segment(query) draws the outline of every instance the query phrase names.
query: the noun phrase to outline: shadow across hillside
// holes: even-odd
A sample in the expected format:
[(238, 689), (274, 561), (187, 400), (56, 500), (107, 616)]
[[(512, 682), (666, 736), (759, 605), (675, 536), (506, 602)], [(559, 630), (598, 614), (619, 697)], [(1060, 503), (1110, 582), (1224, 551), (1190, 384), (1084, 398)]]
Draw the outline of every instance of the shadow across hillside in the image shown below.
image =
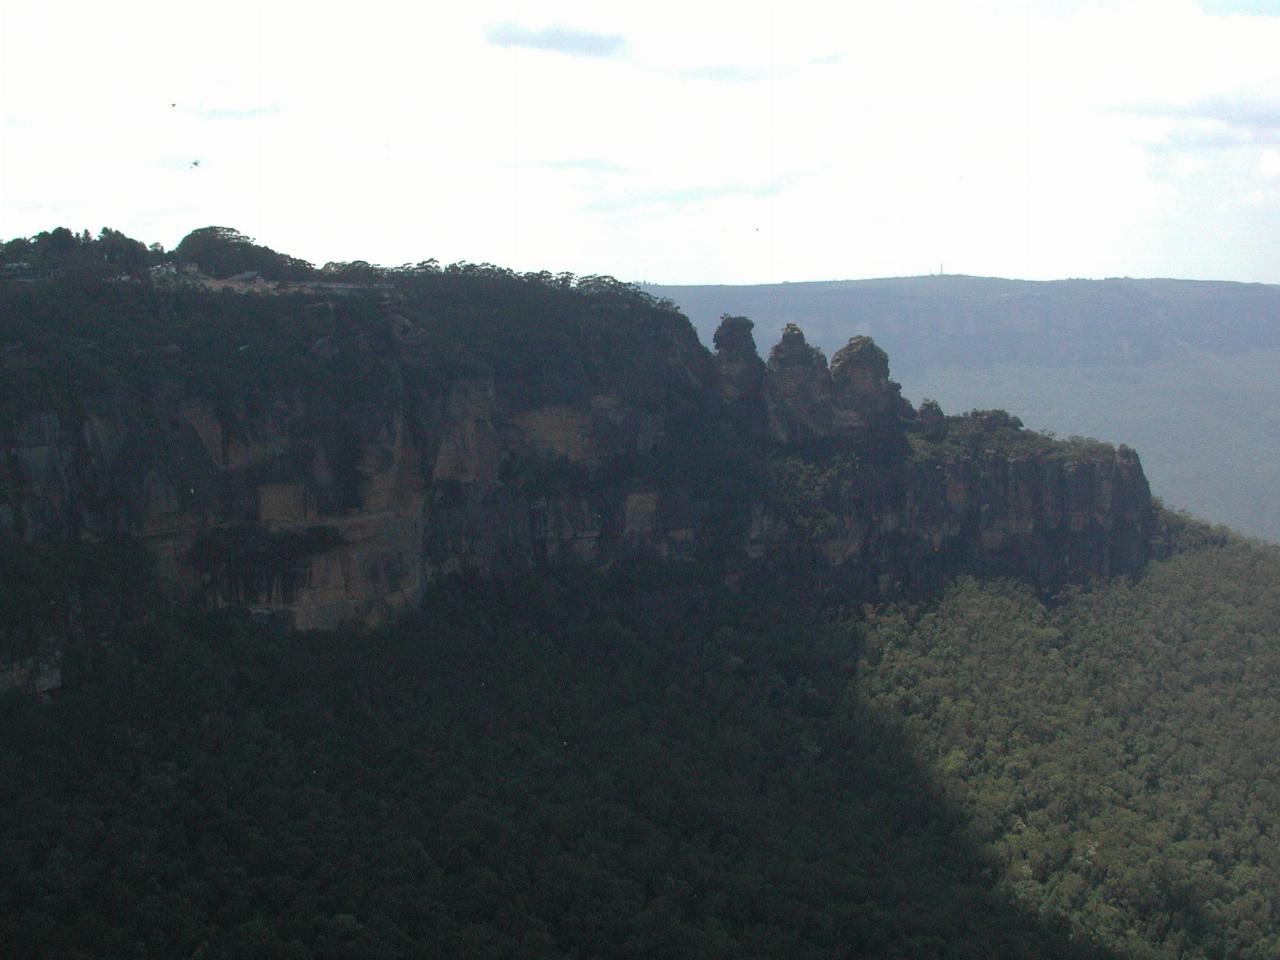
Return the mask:
[(651, 568), (605, 578), (579, 570), (500, 584), (457, 582), (435, 593), (420, 616), (376, 633), (295, 636), (234, 614), (137, 625), (130, 643), (101, 656), (95, 678), (47, 707), (14, 697), (3, 702), (0, 858), (12, 868), (0, 893), (0, 938), (29, 946), (28, 956), (375, 957), (661, 957), (1106, 958), (1114, 955), (1026, 914), (997, 891), (994, 869), (967, 838), (965, 820), (944, 802), (894, 721), (870, 715), (850, 694), (856, 638), (826, 625), (796, 597), (749, 600)]

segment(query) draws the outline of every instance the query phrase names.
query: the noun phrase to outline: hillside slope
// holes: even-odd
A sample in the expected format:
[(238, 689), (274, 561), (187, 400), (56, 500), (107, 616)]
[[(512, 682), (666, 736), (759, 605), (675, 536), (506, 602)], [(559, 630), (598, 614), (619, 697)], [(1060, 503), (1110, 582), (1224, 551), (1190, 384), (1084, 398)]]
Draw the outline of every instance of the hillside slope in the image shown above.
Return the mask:
[(1135, 958), (1270, 958), (1280, 953), (1280, 849), (1271, 817), (1280, 802), (1280, 713), (1275, 692), (1280, 661), (1280, 549), (1218, 535), (1149, 569), (1136, 583), (1119, 580), (1066, 594), (1057, 605), (1045, 605), (1016, 584), (962, 580), (926, 610), (878, 610), (865, 624), (858, 688), (874, 713), (900, 718), (922, 761), (939, 772), (945, 794), (967, 813), (975, 841), (1001, 864), (1008, 895), (1043, 916), (1067, 920), (1080, 936), (1094, 937)]

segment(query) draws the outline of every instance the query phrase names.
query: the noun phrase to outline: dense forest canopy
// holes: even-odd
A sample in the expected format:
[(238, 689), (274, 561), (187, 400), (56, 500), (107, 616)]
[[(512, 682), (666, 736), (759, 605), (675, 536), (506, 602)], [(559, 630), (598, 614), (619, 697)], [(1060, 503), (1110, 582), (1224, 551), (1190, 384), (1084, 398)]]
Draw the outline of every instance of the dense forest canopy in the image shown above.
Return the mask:
[(64, 227), (59, 227), (30, 238), (15, 238), (0, 244), (0, 267), (3, 279), (15, 280), (45, 278), (56, 276), (83, 278), (138, 273), (164, 260), (165, 254), (157, 244), (150, 248), (118, 231), (104, 227), (95, 238), (85, 229), (79, 235)]
[[(206, 227), (191, 232), (172, 252), (144, 245), (106, 227), (95, 237), (63, 228), (6, 242), (0, 260), (0, 337), (11, 361), (0, 387), (0, 421), (28, 409), (74, 409), (84, 396), (116, 393), (137, 397), (176, 368), (193, 382), (232, 406), (262, 397), (275, 388), (306, 382), (322, 383), (354, 401), (378, 379), (357, 345), (384, 340), (386, 323), (380, 307), (389, 286), (421, 323), (422, 353), (440, 370), (492, 374), (502, 383), (508, 373), (533, 371), (550, 393), (616, 376), (628, 360), (610, 345), (590, 343), (602, 322), (641, 313), (667, 325), (684, 322), (672, 306), (611, 277), (514, 271), (490, 264), (421, 262), (388, 269), (364, 263), (329, 263), (320, 269), (257, 244), (229, 227)], [(235, 290), (206, 283), (244, 273), (284, 283), (271, 297), (238, 296)], [(323, 301), (327, 284), (339, 284), (341, 297)], [(591, 365), (576, 363), (585, 346)], [(321, 352), (310, 350), (318, 341), (331, 344)]]
[(901, 717), (924, 762), (939, 773), (944, 793), (967, 812), (971, 836), (1001, 864), (1004, 885), (1018, 902), (1134, 957), (1273, 957), (1280, 953), (1280, 848), (1271, 823), (1279, 804), (1276, 678), (1280, 675), (1280, 550), (1230, 539), (1158, 562), (1136, 583), (1121, 581), (1070, 592), (1048, 606), (1014, 584), (962, 581), (927, 611), (877, 610), (864, 624), (858, 687), (871, 711)]
[(931, 603), (848, 614), (799, 593), (732, 591), (660, 566), (598, 574), (574, 568), (527, 580), (444, 584), (415, 617), (375, 632), (293, 635), (235, 613), (196, 615), (144, 602), (145, 573), (134, 569), (90, 680), (48, 705), (6, 695), (0, 749), (0, 936), (34, 956), (628, 956), (1273, 958), (1280, 943), (1280, 855), (1271, 831), (1279, 725), (1274, 688), (1280, 650), (1280, 552), (1171, 518), (1178, 552), (1135, 582), (1098, 583), (1046, 602), (1014, 583), (963, 581)]
[(254, 273), (269, 281), (330, 281), (360, 284), (412, 281), (441, 274), (497, 287), (517, 283), (644, 303), (671, 303), (641, 292), (637, 287), (604, 275), (577, 276), (568, 272), (533, 271), (521, 273), (488, 263), (460, 262), (441, 266), (434, 258), (389, 268), (364, 261), (329, 262), (318, 268), (302, 259), (279, 253), (231, 227), (209, 226), (190, 231), (171, 252), (155, 242), (149, 246), (107, 226), (93, 236), (87, 228), (78, 233), (65, 227), (0, 242), (0, 278), (11, 280), (36, 279), (55, 280), (86, 272), (99, 280), (126, 278), (144, 283), (146, 269), (168, 264), (185, 265), (212, 279), (227, 279), (239, 274)]

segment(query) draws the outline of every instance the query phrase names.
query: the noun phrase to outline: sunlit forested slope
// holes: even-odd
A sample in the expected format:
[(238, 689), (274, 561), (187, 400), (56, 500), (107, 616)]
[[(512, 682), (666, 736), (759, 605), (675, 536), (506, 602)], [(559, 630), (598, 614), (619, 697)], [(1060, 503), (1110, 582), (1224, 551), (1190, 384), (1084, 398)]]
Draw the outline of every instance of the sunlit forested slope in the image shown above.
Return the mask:
[(883, 609), (868, 617), (857, 689), (872, 714), (899, 718), (920, 759), (936, 771), (947, 795), (966, 812), (972, 837), (999, 861), (1003, 885), (1016, 901), (1045, 916), (1069, 918), (1073, 928), (1135, 957), (1271, 958), (1280, 955), (1280, 844), (1273, 827), (1280, 796), (1280, 551), (1226, 537), (1153, 565), (1139, 582), (1117, 581), (1068, 594), (1060, 605), (1046, 606), (1018, 585), (963, 580), (926, 612)]

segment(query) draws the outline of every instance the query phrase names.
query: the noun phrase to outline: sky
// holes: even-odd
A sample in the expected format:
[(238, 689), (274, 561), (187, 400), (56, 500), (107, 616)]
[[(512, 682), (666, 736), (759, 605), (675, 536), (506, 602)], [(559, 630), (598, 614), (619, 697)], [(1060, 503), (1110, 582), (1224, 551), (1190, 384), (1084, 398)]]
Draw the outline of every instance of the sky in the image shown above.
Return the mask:
[(656, 283), (749, 283), (954, 273), (1027, 278), (1154, 276), (1280, 282), (1280, 0), (885, 2), (489, 2), (464, 4), (223, 2), (217, 4), (0, 0), (0, 237), (28, 236), (60, 225), (95, 233), (105, 225), (170, 249), (192, 228), (230, 226), (275, 249), (317, 263), (361, 259), (391, 265), (434, 258)]

